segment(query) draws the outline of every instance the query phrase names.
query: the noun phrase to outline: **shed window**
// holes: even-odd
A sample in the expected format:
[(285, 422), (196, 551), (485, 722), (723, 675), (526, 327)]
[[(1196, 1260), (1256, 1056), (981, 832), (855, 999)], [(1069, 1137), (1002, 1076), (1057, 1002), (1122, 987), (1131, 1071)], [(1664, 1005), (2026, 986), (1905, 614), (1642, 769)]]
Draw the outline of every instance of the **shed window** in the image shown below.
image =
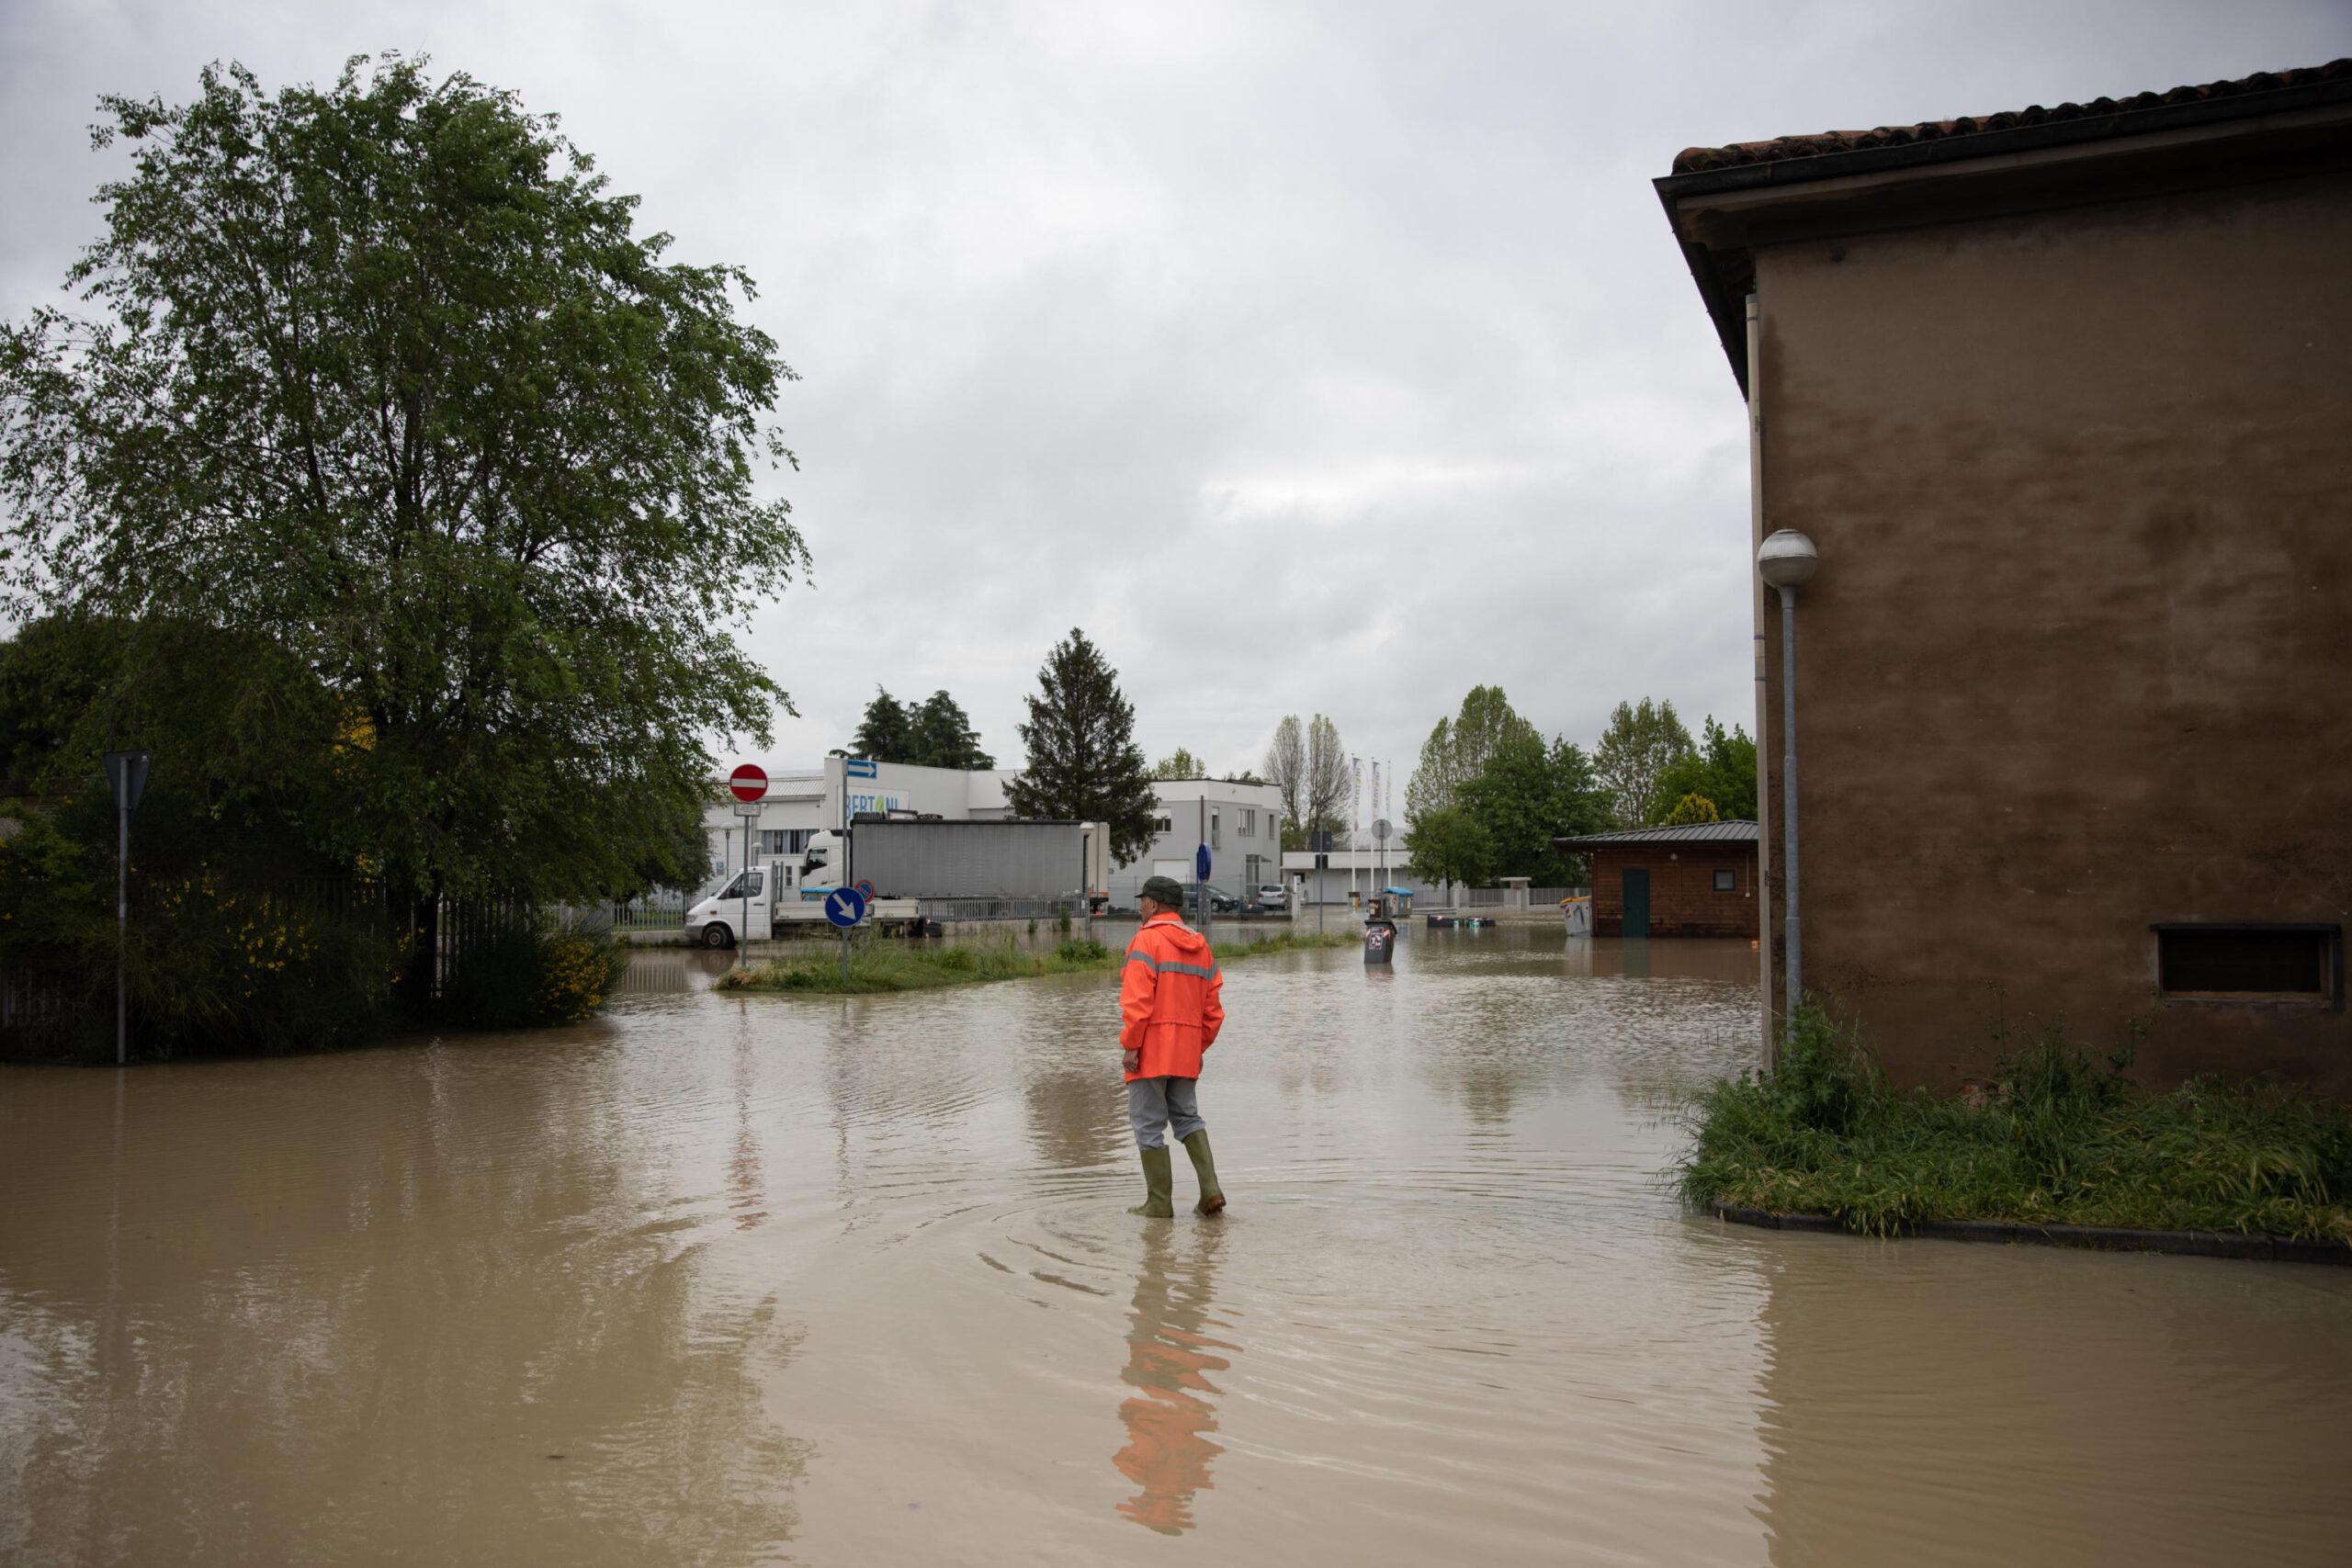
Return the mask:
[(1732, 869), (1718, 869), (1713, 872), (1713, 888), (1718, 892), (1728, 892), (1735, 891), (1736, 886), (1736, 873)]
[(2326, 1001), (2339, 999), (2341, 927), (2331, 925), (2224, 924), (2157, 925), (2159, 989), (2168, 995), (2290, 998)]

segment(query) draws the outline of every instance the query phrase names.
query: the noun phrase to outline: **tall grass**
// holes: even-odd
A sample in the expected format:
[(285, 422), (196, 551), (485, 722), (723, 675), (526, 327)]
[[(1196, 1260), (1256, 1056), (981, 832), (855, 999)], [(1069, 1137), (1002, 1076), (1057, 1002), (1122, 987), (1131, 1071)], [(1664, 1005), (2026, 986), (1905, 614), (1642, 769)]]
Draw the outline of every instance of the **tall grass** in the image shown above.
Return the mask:
[[(948, 946), (859, 941), (852, 948), (845, 979), (839, 952), (830, 948), (734, 969), (720, 978), (718, 988), (733, 991), (819, 994), (874, 994), (1116, 969), (1125, 953), (1087, 937), (1065, 941), (1049, 952), (1026, 952), (1009, 938)], [(1341, 932), (1320, 936), (1283, 934), (1217, 949), (1220, 963), (1293, 951), (1354, 945), (1358, 939)]]
[(1895, 1090), (1852, 1034), (1810, 1009), (1799, 1014), (1774, 1071), (1714, 1084), (1696, 1096), (1687, 1121), (1690, 1140), (1677, 1171), (1680, 1191), (1692, 1202), (1833, 1215), (1856, 1231), (1884, 1235), (1927, 1220), (1979, 1220), (2270, 1235), (2352, 1244), (2352, 1115), (2278, 1086), (2199, 1080), (2165, 1094), (2153, 1093), (2125, 1076), (2129, 1052), (2100, 1059), (2052, 1040), (2003, 1059), (1982, 1094), (1965, 1100)]

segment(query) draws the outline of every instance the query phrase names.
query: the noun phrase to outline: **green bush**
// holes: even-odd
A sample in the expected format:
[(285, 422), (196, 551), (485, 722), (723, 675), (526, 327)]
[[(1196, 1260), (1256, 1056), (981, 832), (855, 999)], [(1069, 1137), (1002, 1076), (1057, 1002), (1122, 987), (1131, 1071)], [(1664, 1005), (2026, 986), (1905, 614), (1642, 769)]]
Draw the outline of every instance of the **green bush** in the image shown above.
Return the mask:
[(612, 995), (628, 963), (628, 945), (616, 937), (560, 930), (540, 911), (518, 908), (467, 917), (458, 922), (440, 983), (435, 1011), (443, 1021), (464, 1028), (514, 1030), (580, 1022), (595, 1013)]
[(295, 894), (241, 885), (226, 872), (202, 867), (151, 888), (131, 923), (125, 962), (132, 1040), (141, 1055), (163, 1057), (255, 1053), (275, 1055), (349, 1047), (382, 1032), (391, 1017), (406, 945), (376, 908), (342, 908)]
[(2352, 1242), (2352, 1115), (2279, 1086), (2200, 1080), (2160, 1095), (2128, 1078), (2129, 1050), (2100, 1057), (2052, 1039), (2001, 1059), (1981, 1093), (1965, 1099), (1892, 1090), (1866, 1049), (1814, 1009), (1799, 1013), (1774, 1071), (1714, 1084), (1696, 1096), (1688, 1120), (1690, 1140), (1678, 1172), (1681, 1191), (1694, 1202), (1834, 1215), (1857, 1231), (1883, 1235), (1928, 1220), (1983, 1220), (2264, 1234)]
[(1065, 941), (1058, 944), (1055, 954), (1066, 964), (1098, 964), (1111, 957), (1111, 950), (1099, 942), (1090, 938)]

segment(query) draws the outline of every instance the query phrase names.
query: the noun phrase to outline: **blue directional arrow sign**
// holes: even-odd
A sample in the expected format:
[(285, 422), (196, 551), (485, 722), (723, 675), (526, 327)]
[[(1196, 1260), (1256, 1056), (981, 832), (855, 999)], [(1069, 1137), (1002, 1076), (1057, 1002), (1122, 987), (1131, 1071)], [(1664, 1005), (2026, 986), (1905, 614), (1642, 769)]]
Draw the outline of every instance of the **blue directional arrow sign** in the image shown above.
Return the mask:
[(866, 913), (866, 898), (854, 887), (832, 890), (824, 899), (824, 911), (827, 919), (833, 926), (846, 930), (858, 924)]
[(1212, 865), (1210, 847), (1204, 842), (1197, 848), (1195, 859), (1196, 879), (1204, 882), (1210, 877)]

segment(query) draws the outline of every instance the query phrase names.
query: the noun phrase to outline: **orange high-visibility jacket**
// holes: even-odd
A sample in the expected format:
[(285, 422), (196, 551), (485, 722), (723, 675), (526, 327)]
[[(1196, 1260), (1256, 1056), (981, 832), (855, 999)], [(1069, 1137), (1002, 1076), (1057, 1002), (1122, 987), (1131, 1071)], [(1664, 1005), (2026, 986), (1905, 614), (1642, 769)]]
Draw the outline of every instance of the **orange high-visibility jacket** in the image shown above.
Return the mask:
[(1176, 913), (1160, 913), (1143, 925), (1126, 951), (1121, 990), (1121, 1046), (1142, 1053), (1140, 1068), (1125, 1077), (1200, 1077), (1203, 1053), (1215, 1042), (1222, 1026), (1221, 976), (1206, 937), (1186, 926)]

